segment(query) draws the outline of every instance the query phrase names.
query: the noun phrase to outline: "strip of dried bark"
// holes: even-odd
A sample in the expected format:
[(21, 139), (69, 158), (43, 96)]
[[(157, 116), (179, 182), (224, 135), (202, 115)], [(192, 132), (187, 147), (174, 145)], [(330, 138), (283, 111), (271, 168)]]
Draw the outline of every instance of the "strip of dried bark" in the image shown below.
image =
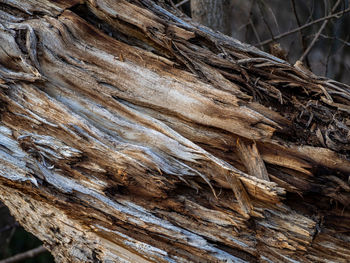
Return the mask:
[(350, 258), (350, 251), (347, 243), (350, 224), (348, 178), (350, 167), (348, 146), (350, 89), (344, 84), (318, 77), (261, 51), (183, 18), (162, 1), (53, 1), (43, 0), (27, 1), (1, 1), (0, 52), (1, 121), (0, 132), (0, 197), (24, 227), (42, 239), (58, 261), (87, 262), (103, 261), (150, 262), (218, 262), (230, 260), (234, 262), (275, 261), (334, 261), (347, 262)]

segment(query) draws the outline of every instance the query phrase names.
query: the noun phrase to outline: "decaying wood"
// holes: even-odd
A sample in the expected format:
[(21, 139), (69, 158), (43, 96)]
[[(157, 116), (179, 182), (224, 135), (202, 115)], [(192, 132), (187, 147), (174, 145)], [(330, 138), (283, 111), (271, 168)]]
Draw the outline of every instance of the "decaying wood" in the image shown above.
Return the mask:
[(55, 1), (8, 0), (0, 2), (0, 97), (1, 107), (0, 146), (0, 198), (9, 208), (23, 226), (41, 239), (59, 262), (348, 262), (350, 258), (350, 188), (349, 184), (350, 162), (349, 144), (350, 136), (350, 89), (347, 85), (319, 77), (259, 50), (194, 23), (171, 8), (167, 1), (134, 0), (103, 0)]

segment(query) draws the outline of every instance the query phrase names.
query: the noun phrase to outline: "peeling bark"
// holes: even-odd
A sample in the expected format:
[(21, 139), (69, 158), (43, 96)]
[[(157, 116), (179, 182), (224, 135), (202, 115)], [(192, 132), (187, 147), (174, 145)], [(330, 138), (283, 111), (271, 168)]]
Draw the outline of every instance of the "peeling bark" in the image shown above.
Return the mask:
[(42, 240), (58, 262), (231, 262), (346, 262), (350, 260), (349, 163), (350, 89), (347, 85), (313, 75), (259, 50), (194, 23), (171, 8), (167, 1), (134, 0), (38, 1), (0, 1), (0, 117), (0, 197), (23, 226)]

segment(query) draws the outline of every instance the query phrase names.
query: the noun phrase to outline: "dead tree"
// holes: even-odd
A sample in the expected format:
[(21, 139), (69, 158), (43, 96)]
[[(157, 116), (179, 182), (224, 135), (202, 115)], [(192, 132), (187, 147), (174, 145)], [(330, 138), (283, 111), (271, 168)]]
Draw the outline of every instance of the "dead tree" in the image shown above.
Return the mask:
[(231, 32), (232, 14), (231, 9), (233, 5), (233, 2), (229, 0), (190, 0), (191, 11), (191, 15), (193, 20), (209, 27), (213, 29), (224, 33), (225, 34), (230, 35), (233, 33)]
[(134, 0), (87, 0), (63, 1), (1, 0), (0, 11), (0, 117), (0, 197), (23, 226), (42, 240), (59, 262), (350, 262), (350, 193), (349, 176), (350, 170), (349, 135), (350, 89), (347, 85), (313, 75), (299, 63), (293, 66), (278, 58), (192, 22), (172, 8), (168, 1)]

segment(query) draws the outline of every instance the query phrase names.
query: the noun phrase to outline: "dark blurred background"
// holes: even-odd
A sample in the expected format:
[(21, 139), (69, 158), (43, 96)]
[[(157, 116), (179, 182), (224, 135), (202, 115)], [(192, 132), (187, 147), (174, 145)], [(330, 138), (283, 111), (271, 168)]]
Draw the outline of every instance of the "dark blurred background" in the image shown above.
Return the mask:
[[(310, 51), (302, 58), (303, 64), (313, 71), (316, 75), (324, 76), (350, 85), (350, 25), (349, 0), (232, 0), (172, 0), (175, 6), (189, 16), (193, 15), (193, 19), (214, 29), (220, 31), (241, 41), (255, 46), (271, 54), (271, 45), (279, 44), (286, 54), (286, 60), (292, 64), (301, 58), (304, 52), (310, 47)], [(291, 34), (292, 30), (308, 24), (313, 24)], [(313, 23), (319, 19), (323, 20), (319, 23)], [(286, 34), (286, 37), (278, 37), (282, 34)], [(323, 18), (333, 15), (331, 19)], [(261, 45), (269, 39), (268, 43)], [(335, 12), (340, 14), (334, 16)]]
[[(25, 231), (15, 220), (10, 214), (8, 209), (0, 201), (0, 260), (10, 257), (37, 247), (43, 243), (41, 241), (31, 234)], [(33, 263), (47, 263), (54, 262), (53, 258), (48, 251), (33, 258), (29, 258), (20, 262)]]

